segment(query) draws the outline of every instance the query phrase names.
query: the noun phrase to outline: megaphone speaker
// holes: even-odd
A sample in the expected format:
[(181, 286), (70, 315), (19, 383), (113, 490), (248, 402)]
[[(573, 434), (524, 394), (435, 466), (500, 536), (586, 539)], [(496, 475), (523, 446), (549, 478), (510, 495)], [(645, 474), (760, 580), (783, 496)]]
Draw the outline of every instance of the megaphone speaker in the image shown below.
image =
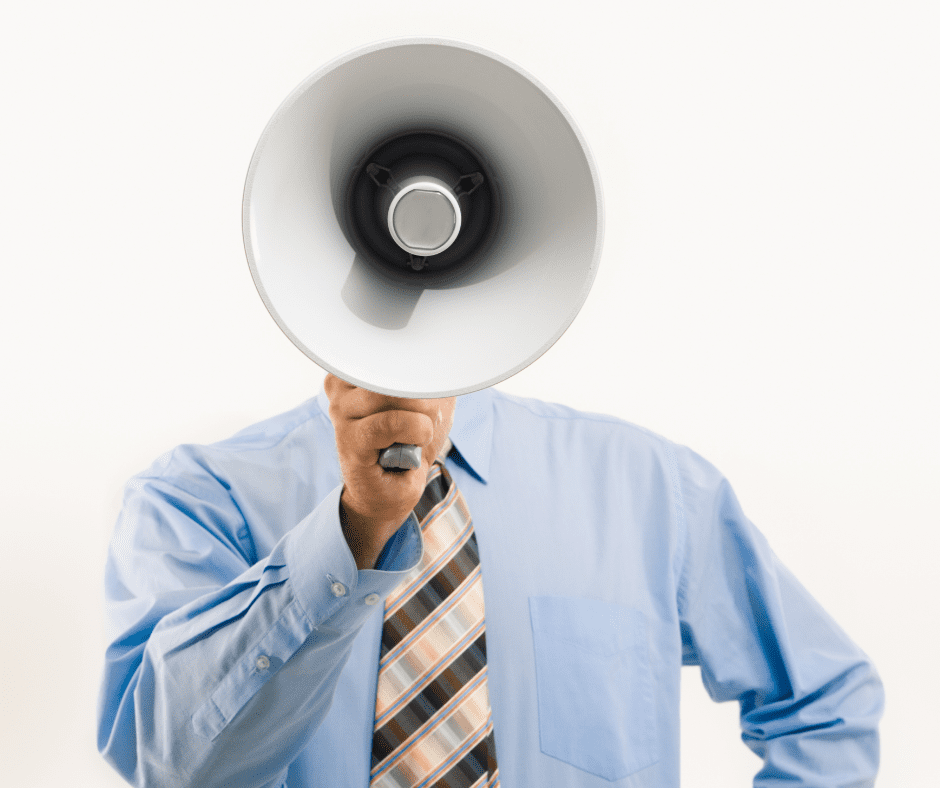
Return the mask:
[(508, 378), (542, 355), (564, 332), (583, 305), (597, 272), (603, 233), (602, 199), (597, 171), (584, 139), (566, 109), (535, 78), (500, 56), (465, 43), (436, 39), (403, 39), (374, 44), (342, 56), (305, 79), (279, 107), (262, 134), (249, 167), (243, 201), (243, 233), (250, 270), (261, 298), (282, 331), (314, 362), (348, 382), (379, 393), (412, 398), (446, 397), (478, 390)]

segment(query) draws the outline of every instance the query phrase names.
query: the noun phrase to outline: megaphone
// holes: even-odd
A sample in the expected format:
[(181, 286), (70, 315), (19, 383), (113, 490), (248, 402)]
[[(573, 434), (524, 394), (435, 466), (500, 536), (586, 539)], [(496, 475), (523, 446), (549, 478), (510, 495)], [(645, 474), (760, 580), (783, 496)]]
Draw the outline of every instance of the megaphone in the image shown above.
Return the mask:
[(243, 234), (250, 271), (262, 300), (279, 327), (298, 348), (321, 367), (348, 382), (379, 393), (408, 398), (435, 398), (464, 394), (496, 384), (528, 366), (554, 344), (577, 315), (594, 281), (602, 245), (603, 217), (599, 177), (584, 138), (563, 105), (531, 75), (499, 55), (462, 42), (415, 37), (375, 43), (340, 57), (305, 79), (278, 108), (261, 135), (249, 167), (243, 199)]

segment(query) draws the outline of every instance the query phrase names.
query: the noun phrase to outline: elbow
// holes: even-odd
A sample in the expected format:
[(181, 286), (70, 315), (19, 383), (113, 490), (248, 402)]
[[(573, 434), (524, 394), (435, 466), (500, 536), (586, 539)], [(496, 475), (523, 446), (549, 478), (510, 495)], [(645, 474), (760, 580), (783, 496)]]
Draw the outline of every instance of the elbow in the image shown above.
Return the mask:
[(806, 735), (863, 735), (876, 730), (884, 709), (884, 690), (880, 677), (871, 662), (866, 659), (856, 661), (836, 676), (817, 687), (801, 691), (794, 686), (786, 696), (753, 706), (741, 716), (745, 738), (754, 741), (766, 741), (783, 736)]

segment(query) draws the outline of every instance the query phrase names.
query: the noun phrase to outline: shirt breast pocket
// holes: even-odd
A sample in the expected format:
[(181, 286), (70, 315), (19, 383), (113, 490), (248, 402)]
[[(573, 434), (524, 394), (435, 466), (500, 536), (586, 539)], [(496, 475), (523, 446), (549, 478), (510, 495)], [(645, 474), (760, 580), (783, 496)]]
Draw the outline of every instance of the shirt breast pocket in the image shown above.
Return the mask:
[(535, 654), (540, 745), (543, 753), (611, 781), (620, 779), (658, 762), (659, 758), (652, 676), (650, 667), (646, 617), (641, 611), (597, 600), (560, 597), (531, 597), (529, 601)]

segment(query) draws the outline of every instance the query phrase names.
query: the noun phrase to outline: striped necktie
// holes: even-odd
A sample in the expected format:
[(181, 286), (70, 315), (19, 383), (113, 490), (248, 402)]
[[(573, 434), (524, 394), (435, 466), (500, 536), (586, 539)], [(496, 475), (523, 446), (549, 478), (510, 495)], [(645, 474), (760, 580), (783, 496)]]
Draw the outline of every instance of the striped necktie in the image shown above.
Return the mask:
[(370, 788), (495, 788), (500, 785), (488, 695), (483, 595), (477, 546), (470, 515), (462, 496), (442, 463), (450, 447), (450, 441), (429, 472), (426, 488), (414, 512), (420, 523), (425, 547), (421, 562), (387, 597), (377, 689)]

